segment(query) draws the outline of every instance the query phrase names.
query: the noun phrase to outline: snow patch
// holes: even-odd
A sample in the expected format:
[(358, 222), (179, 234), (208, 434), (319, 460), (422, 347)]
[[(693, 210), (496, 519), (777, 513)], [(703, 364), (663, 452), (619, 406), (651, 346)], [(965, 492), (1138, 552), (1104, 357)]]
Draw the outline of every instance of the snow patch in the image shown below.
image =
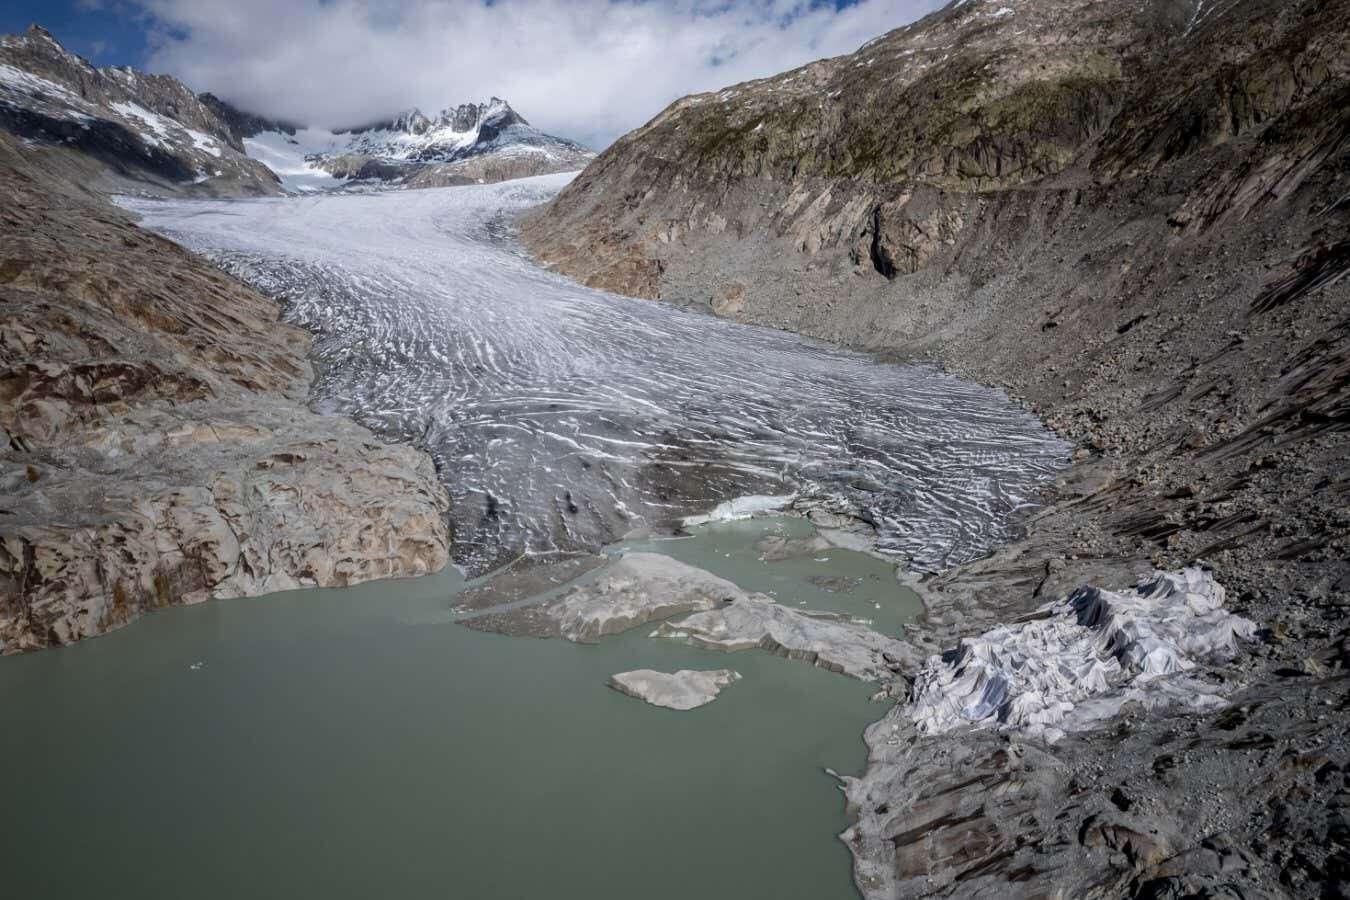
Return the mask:
[(218, 158), (223, 155), (217, 139), (211, 136), (187, 127), (172, 119), (153, 112), (133, 102), (116, 102), (109, 105), (113, 110), (126, 119), (137, 120), (150, 129), (150, 133), (138, 128), (137, 132), (145, 143), (162, 148), (169, 144), (190, 141), (194, 148)]
[(172, 127), (177, 125), (169, 120), (154, 113), (135, 103), (129, 102), (118, 102), (110, 104), (111, 108), (125, 118), (138, 120), (151, 130), (152, 134), (148, 134), (143, 130), (138, 129), (138, 133), (146, 143), (160, 147), (164, 147), (164, 141), (171, 141), (173, 137)]
[(331, 132), (320, 129), (301, 129), (294, 136), (275, 131), (261, 133), (243, 141), (247, 156), (263, 163), (280, 178), (285, 189), (294, 192), (307, 192), (340, 186), (346, 183), (346, 179), (334, 177), (307, 159), (311, 155), (333, 152), (338, 137)]
[(222, 156), (222, 151), (216, 139), (199, 131), (184, 127), (184, 130), (191, 139), (195, 148), (218, 158)]
[(5, 64), (0, 64), (0, 85), (13, 91), (34, 96), (42, 96), (77, 105), (84, 106), (83, 100), (65, 87), (18, 68)]

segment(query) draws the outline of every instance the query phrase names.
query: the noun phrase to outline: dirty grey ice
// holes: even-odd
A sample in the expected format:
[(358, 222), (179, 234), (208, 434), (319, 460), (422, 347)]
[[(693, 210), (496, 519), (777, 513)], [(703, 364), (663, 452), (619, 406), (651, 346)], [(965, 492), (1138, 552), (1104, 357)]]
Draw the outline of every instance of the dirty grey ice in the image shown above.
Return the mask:
[(513, 214), (550, 198), (572, 176), (563, 174), (488, 186), (236, 201), (123, 201), (145, 217), (143, 224), (212, 257), (229, 270), (284, 302), (287, 319), (314, 332), (317, 375), (310, 402), (320, 411), (348, 415), (379, 433), (416, 444), (431, 453), (452, 496), (455, 560), (476, 574), (521, 553), (596, 548), (638, 528), (661, 529), (736, 496), (765, 495), (828, 498), (877, 527), (879, 548), (903, 556), (917, 570), (933, 570), (976, 558), (1007, 537), (1007, 513), (1032, 500), (1036, 487), (1064, 458), (1066, 447), (998, 392), (918, 367), (895, 366), (783, 333), (590, 290), (535, 265), (510, 237)]

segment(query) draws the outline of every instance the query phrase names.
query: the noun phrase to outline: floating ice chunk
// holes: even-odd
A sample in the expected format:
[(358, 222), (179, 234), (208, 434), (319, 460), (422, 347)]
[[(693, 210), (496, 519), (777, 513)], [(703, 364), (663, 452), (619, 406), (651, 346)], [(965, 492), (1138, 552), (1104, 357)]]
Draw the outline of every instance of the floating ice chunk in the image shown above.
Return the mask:
[(609, 685), (619, 692), (644, 701), (652, 705), (677, 710), (691, 710), (705, 705), (717, 698), (723, 688), (741, 679), (739, 672), (727, 669), (702, 671), (683, 669), (671, 674), (647, 669), (618, 673), (610, 678)]
[(962, 725), (1024, 730), (1052, 741), (1071, 730), (1081, 730), (1115, 714), (1128, 699), (1150, 706), (1180, 704), (1203, 709), (1223, 703), (1214, 688), (1186, 675), (1199, 659), (1232, 656), (1241, 640), (1250, 639), (1256, 627), (1251, 621), (1223, 611), (1224, 590), (1209, 574), (1195, 567), (1172, 573), (1157, 572), (1145, 578), (1132, 591), (1116, 592), (1094, 587), (1082, 587), (1063, 599), (1040, 608), (1032, 621), (1000, 626), (961, 643), (954, 660), (932, 655), (916, 683), (910, 715), (923, 732), (940, 733)]
[(800, 611), (785, 607), (763, 595), (755, 594), (658, 626), (658, 634), (669, 637), (679, 637), (697, 646), (733, 652), (756, 648), (812, 663), (816, 666), (864, 680), (888, 681), (909, 659), (918, 664), (909, 645), (860, 625), (838, 614)]

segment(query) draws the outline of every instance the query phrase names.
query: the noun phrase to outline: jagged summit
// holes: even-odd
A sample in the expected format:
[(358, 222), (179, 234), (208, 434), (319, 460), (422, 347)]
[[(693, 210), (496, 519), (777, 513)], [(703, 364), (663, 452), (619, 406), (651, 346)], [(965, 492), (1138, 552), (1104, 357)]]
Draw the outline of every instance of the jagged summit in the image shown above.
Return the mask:
[(381, 131), (401, 131), (420, 136), (430, 132), (446, 130), (458, 133), (470, 132), (486, 124), (498, 129), (517, 124), (529, 126), (528, 122), (504, 100), (495, 96), (483, 103), (469, 103), (443, 109), (433, 117), (429, 117), (416, 107), (404, 111), (393, 117), (350, 130), (354, 132)]
[(479, 152), (509, 129), (517, 129), (521, 138), (541, 136), (560, 143), (570, 143), (538, 132), (504, 100), (494, 97), (484, 103), (469, 103), (443, 109), (431, 118), (415, 107), (386, 120), (351, 130), (350, 151), (391, 160), (414, 160), (426, 162), (446, 162)]
[(118, 177), (150, 185), (156, 190), (220, 193), (270, 193), (282, 185), (294, 191), (338, 187), (354, 180), (376, 184), (419, 187), (496, 181), (583, 168), (595, 156), (587, 147), (537, 130), (502, 98), (447, 107), (431, 117), (414, 107), (378, 122), (335, 133), (245, 112), (214, 93), (197, 94), (171, 76), (150, 75), (128, 67), (98, 68), (63, 47), (51, 33), (35, 23), (23, 34), (0, 37), (0, 127), (31, 143), (90, 156)]
[[(291, 188), (304, 189), (342, 179), (399, 184), (416, 187), (495, 181), (583, 168), (595, 154), (578, 143), (545, 133), (534, 127), (505, 100), (494, 96), (487, 101), (447, 107), (431, 117), (414, 107), (376, 122), (334, 133), (318, 129), (286, 130), (277, 122), (244, 135), (250, 153), (268, 162)], [(235, 110), (225, 117), (232, 121), (251, 121), (257, 118)]]

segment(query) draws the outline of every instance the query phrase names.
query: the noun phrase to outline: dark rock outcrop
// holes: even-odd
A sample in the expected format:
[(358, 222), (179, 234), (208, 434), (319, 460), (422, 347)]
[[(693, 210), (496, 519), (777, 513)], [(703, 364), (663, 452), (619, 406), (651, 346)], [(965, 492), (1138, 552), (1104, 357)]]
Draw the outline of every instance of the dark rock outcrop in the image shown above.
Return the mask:
[(241, 148), (244, 139), (264, 132), (273, 131), (294, 135), (299, 126), (287, 121), (271, 119), (241, 110), (210, 92), (199, 94), (200, 102), (213, 112), (229, 129)]

